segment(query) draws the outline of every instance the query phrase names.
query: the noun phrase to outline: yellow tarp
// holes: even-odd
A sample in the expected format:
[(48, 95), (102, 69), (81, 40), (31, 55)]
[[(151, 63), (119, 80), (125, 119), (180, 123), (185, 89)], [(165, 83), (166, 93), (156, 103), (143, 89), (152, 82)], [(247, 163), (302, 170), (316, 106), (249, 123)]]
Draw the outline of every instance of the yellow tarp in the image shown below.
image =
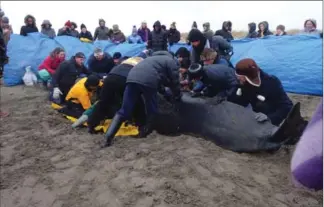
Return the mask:
[[(130, 125), (125, 126), (125, 123), (123, 123), (116, 135), (117, 136), (131, 136), (138, 135), (138, 130), (136, 126)], [(102, 131), (106, 132), (111, 122), (110, 118), (109, 120), (105, 120), (104, 124), (98, 126), (94, 129), (97, 131), (104, 130)], [(52, 102), (51, 106), (53, 109), (58, 110), (62, 108), (63, 107), (57, 104), (53, 103)], [(76, 118), (69, 116), (63, 114), (64, 116), (65, 117), (73, 123), (77, 120)], [(86, 122), (84, 125), (85, 126), (87, 126)]]

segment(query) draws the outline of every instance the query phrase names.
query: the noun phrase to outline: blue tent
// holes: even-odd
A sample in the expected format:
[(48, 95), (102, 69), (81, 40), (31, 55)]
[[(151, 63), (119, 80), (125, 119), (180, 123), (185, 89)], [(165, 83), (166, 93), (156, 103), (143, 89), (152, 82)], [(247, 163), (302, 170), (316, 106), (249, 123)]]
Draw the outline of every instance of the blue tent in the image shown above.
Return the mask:
[[(241, 58), (253, 58), (262, 69), (266, 72), (276, 76), (281, 80), (286, 91), (289, 92), (303, 94), (322, 95), (322, 86), (323, 82), (322, 75), (323, 62), (322, 53), (322, 39), (319, 37), (303, 35), (295, 35), (297, 36), (268, 37), (261, 39), (244, 39), (231, 41), (235, 52), (230, 61), (235, 65)], [(66, 36), (62, 36), (51, 39), (39, 33), (33, 33), (26, 37), (18, 35), (12, 35), (8, 45), (9, 64), (5, 65), (4, 70), (4, 83), (8, 86), (14, 86), (22, 83), (22, 78), (25, 72), (24, 68), (29, 64), (36, 73), (38, 67), (54, 48), (59, 46), (64, 48), (68, 58), (81, 50), (88, 58), (96, 46), (111, 54), (118, 51), (124, 56), (133, 56), (138, 54), (145, 49), (145, 44), (130, 44), (126, 43), (117, 45), (107, 41), (97, 41), (92, 44), (82, 42), (78, 39)], [(190, 46), (184, 43), (180, 43), (169, 47), (169, 51), (176, 52), (179, 47), (186, 47), (190, 50)]]

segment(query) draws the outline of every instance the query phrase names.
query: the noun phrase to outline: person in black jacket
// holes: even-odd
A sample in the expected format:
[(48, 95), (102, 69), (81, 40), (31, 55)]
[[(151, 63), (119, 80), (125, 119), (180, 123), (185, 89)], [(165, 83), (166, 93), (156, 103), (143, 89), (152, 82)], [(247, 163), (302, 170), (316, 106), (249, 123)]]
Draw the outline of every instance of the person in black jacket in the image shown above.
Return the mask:
[(115, 65), (113, 58), (107, 53), (103, 52), (100, 48), (96, 48), (93, 54), (89, 57), (88, 61), (88, 65), (89, 71), (98, 75), (102, 78), (108, 74), (112, 69)]
[(123, 121), (130, 119), (132, 113), (135, 105), (141, 97), (144, 99), (146, 115), (146, 122), (143, 126), (139, 126), (140, 137), (145, 137), (152, 131), (152, 122), (157, 111), (157, 92), (165, 93), (165, 87), (169, 87), (171, 90), (175, 101), (179, 101), (181, 97), (179, 78), (179, 67), (173, 58), (172, 55), (165, 51), (153, 53), (153, 54), (139, 63), (129, 72), (126, 83), (122, 106), (114, 117), (106, 133), (105, 137), (106, 141), (104, 147), (110, 146), (116, 133), (119, 129)]
[(129, 73), (131, 69), (141, 61), (144, 59), (140, 57), (133, 57), (124, 61), (119, 65), (115, 66), (110, 72), (104, 80), (101, 92), (100, 93), (99, 99), (95, 106), (91, 115), (89, 115), (87, 123), (88, 127), (89, 133), (93, 133), (96, 126), (107, 116), (112, 117), (117, 110), (121, 107), (121, 104), (126, 85), (126, 80)]
[(222, 28), (221, 30), (217, 30), (215, 34), (216, 35), (222, 36), (225, 39), (230, 42), (231, 41), (234, 39), (231, 33), (232, 29), (232, 25), (231, 21), (227, 21), (223, 22)]
[(248, 24), (248, 29), (249, 33), (247, 34), (246, 38), (257, 38), (258, 34), (256, 31), (256, 23), (252, 22)]
[(166, 32), (162, 30), (160, 21), (156, 21), (153, 26), (154, 30), (149, 34), (149, 38), (147, 47), (148, 49), (152, 49), (154, 51), (167, 51), (168, 49), (167, 33)]
[(284, 90), (280, 80), (276, 76), (270, 75), (261, 70), (254, 60), (246, 58), (239, 61), (236, 65), (236, 74), (239, 81), (239, 85), (235, 93), (232, 94), (228, 100), (232, 102), (246, 107), (250, 104), (254, 112), (256, 112), (256, 120), (260, 122), (270, 119), (273, 125), (278, 126), (285, 119), (292, 108), (293, 104), (289, 98)]
[(36, 21), (34, 17), (31, 15), (27, 15), (24, 19), (25, 25), (21, 27), (20, 34), (20, 35), (25, 36), (29, 33), (39, 32), (39, 31), (36, 25)]
[(58, 68), (55, 72), (53, 76), (52, 82), (53, 86), (53, 99), (58, 100), (56, 99), (60, 99), (62, 104), (63, 103), (67, 94), (71, 88), (75, 83), (76, 80), (81, 77), (82, 74), (86, 75), (90, 74), (87, 69), (84, 65), (85, 56), (82, 52), (78, 52), (69, 60), (65, 61), (60, 64)]
[(180, 33), (176, 28), (176, 24), (177, 23), (173, 22), (170, 27), (170, 29), (169, 29), (167, 34), (168, 38), (169, 45), (172, 46), (174, 44), (179, 42), (180, 40)]
[(203, 66), (199, 64), (192, 64), (188, 71), (190, 80), (196, 80), (194, 86), (190, 93), (191, 93), (192, 97), (202, 96), (215, 97), (215, 101), (218, 103), (222, 101), (227, 99), (236, 89), (238, 82), (233, 69), (225, 65), (219, 64), (206, 64)]
[(84, 39), (89, 39), (87, 40), (92, 42), (93, 40), (93, 38), (91, 32), (89, 32), (84, 24), (81, 24), (81, 31), (79, 36), (80, 40), (81, 38)]
[(258, 26), (259, 30), (258, 31), (258, 37), (264, 37), (269, 35), (273, 35), (274, 34), (270, 31), (269, 30), (269, 25), (267, 21), (262, 21), (264, 22), (260, 22)]

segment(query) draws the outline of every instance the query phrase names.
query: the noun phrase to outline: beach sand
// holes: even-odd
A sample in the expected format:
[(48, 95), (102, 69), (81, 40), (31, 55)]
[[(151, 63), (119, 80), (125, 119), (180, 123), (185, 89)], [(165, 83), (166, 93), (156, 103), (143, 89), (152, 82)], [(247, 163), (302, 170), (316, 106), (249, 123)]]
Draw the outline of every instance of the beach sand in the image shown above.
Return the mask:
[[(103, 135), (89, 135), (85, 129), (74, 130), (70, 127), (71, 123), (51, 108), (46, 96), (46, 92), (40, 89), (19, 86), (15, 87), (1, 87), (1, 110), (10, 112), (10, 116), (0, 120), (0, 170), (1, 174), (0, 185), (0, 207), (7, 207), (108, 207), (216, 207), (289, 207), (323, 206), (322, 191), (314, 192), (295, 188), (292, 184), (290, 174), (290, 164), (293, 148), (280, 150), (274, 154), (263, 153), (257, 154), (240, 154), (225, 150), (206, 140), (190, 136), (167, 137), (153, 133), (147, 139), (125, 138), (118, 138), (112, 147), (104, 149), (99, 149), (99, 142), (103, 139)], [(290, 94), (292, 100), (301, 102), (302, 115), (309, 120), (321, 97), (296, 95)]]

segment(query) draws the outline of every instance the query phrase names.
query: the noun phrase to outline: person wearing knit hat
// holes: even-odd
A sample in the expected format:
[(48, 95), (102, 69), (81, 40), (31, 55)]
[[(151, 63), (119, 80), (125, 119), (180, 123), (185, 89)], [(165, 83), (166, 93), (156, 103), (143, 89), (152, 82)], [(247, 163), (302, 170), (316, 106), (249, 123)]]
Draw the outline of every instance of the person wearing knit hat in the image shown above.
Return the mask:
[(205, 48), (210, 48), (210, 44), (208, 39), (204, 36), (202, 32), (197, 29), (193, 29), (189, 32), (188, 36), (188, 40), (191, 44), (192, 45), (191, 56), (191, 63), (199, 63), (200, 61), (200, 56), (204, 49)]
[(91, 32), (89, 32), (84, 24), (81, 24), (80, 29), (81, 27), (80, 37), (79, 35), (80, 41), (84, 42), (88, 42), (88, 43), (93, 41), (93, 38)]
[(181, 37), (180, 33), (177, 29), (176, 27), (176, 23), (174, 22), (170, 25), (170, 29), (167, 32), (168, 41), (170, 46), (172, 46), (174, 44), (179, 42)]
[(78, 82), (77, 81), (69, 91), (65, 99), (65, 100), (67, 107), (65, 107), (61, 110), (66, 114), (68, 114), (74, 117), (78, 117), (82, 115), (84, 111), (90, 108), (92, 104), (91, 105), (91, 100), (95, 92), (102, 83), (100, 83), (100, 79), (98, 76), (94, 75), (90, 75), (87, 77), (81, 78)]
[(283, 25), (278, 25), (276, 29), (276, 36), (280, 36), (287, 35), (287, 33), (285, 31), (285, 26)]
[(140, 35), (138, 35), (138, 31), (135, 25), (134, 25), (132, 29), (132, 33), (127, 39), (128, 43), (133, 44), (139, 44), (143, 43), (143, 41)]
[(241, 105), (245, 107), (250, 104), (254, 112), (256, 112), (256, 121), (263, 122), (269, 119), (271, 120), (272, 124), (278, 126), (287, 116), (293, 106), (292, 102), (284, 90), (280, 80), (276, 76), (270, 75), (264, 72), (257, 64), (253, 59), (248, 58), (240, 60), (235, 67), (235, 72), (240, 85), (237, 88), (236, 93), (233, 93), (228, 100), (237, 104)]
[(53, 92), (53, 96), (51, 97), (55, 100), (61, 100), (58, 102), (62, 103), (65, 102), (65, 98), (67, 94), (72, 87), (75, 83), (77, 79), (81, 77), (86, 75), (90, 75), (90, 73), (84, 64), (85, 58), (86, 58), (83, 52), (77, 52), (72, 58), (61, 63), (58, 68), (55, 72), (52, 78)]
[(67, 22), (65, 22), (64, 26), (60, 29), (59, 30), (57, 34), (57, 36), (72, 36), (71, 31), (72, 24), (69, 19)]

